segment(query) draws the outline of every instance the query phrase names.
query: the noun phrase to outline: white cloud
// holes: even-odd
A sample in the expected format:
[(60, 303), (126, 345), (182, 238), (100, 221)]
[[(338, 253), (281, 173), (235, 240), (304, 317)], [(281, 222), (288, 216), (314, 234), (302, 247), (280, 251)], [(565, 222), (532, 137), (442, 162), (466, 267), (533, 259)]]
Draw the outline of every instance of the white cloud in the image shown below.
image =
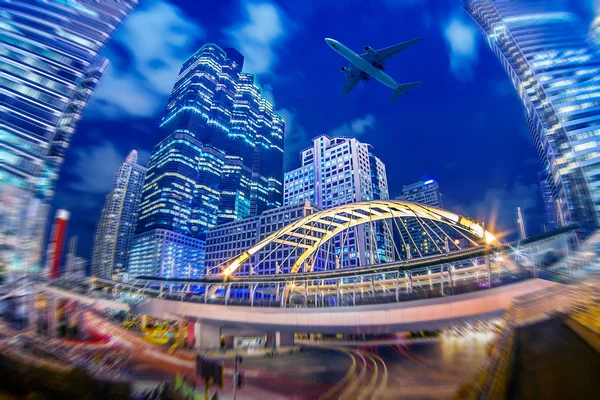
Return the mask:
[[(205, 31), (175, 6), (163, 0), (154, 0), (146, 3), (145, 7), (138, 9), (126, 20), (113, 39), (114, 43), (107, 48), (106, 55), (113, 62), (100, 81), (90, 103), (91, 114), (97, 118), (117, 118), (125, 116), (147, 117), (155, 115), (163, 110), (182, 63), (196, 50), (194, 46), (197, 40), (205, 36)], [(126, 57), (120, 57), (120, 51), (127, 52)]]
[(454, 13), (443, 26), (443, 34), (450, 52), (450, 70), (458, 80), (467, 80), (471, 78), (473, 74), (473, 67), (478, 61), (478, 46), (477, 37), (478, 33), (473, 24), (469, 21), (461, 13)]
[(265, 2), (259, 3), (255, 2), (245, 1), (244, 5), (247, 16), (247, 20), (240, 25), (232, 29), (226, 31), (237, 50), (244, 55), (244, 71), (258, 75), (270, 73), (278, 61), (276, 48), (287, 35), (287, 30), (291, 26), (291, 22), (282, 10), (274, 4), (269, 2)]
[[(69, 185), (71, 190), (79, 192), (102, 194), (107, 194), (110, 188), (114, 174), (119, 165), (123, 163), (127, 155), (119, 152), (113, 143), (105, 142), (97, 146), (89, 147), (82, 149), (78, 149), (75, 153), (76, 160), (75, 165), (71, 170), (76, 174), (76, 179)], [(146, 158), (148, 152), (143, 152), (142, 156)]]
[(368, 130), (374, 128), (376, 123), (375, 116), (372, 114), (366, 114), (365, 116), (356, 119), (348, 123), (347, 122), (329, 131), (330, 136), (350, 136), (355, 137), (359, 136), (363, 134)]

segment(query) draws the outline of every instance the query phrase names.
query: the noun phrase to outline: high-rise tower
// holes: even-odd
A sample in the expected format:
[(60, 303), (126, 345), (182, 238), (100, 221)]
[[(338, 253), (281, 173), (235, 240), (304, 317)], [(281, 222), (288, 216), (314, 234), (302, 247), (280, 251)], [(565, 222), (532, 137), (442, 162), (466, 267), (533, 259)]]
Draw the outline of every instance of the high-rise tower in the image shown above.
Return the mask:
[[(326, 209), (354, 202), (384, 199), (389, 199), (385, 164), (370, 151), (368, 144), (359, 142), (356, 138), (330, 137), (323, 135), (313, 139), (313, 146), (301, 152), (302, 167), (285, 173), (284, 196), (284, 204), (289, 205), (308, 200), (322, 209)], [(375, 223), (372, 230), (370, 226), (360, 225), (346, 235), (338, 235), (334, 240), (340, 267), (367, 265), (394, 260), (391, 239), (381, 224)]]
[(92, 275), (106, 279), (113, 279), (122, 280), (127, 267), (130, 245), (137, 221), (139, 205), (146, 169), (138, 164), (138, 155), (136, 150), (132, 150), (123, 163), (115, 173), (111, 189), (105, 201), (95, 235), (92, 259)]
[(541, 158), (543, 169), (549, 173), (551, 192), (558, 207), (557, 213), (563, 216), (565, 223), (577, 223), (587, 231), (597, 226), (600, 213), (600, 56), (598, 48), (590, 43), (585, 24), (568, 8), (569, 2), (562, 0), (466, 0), (465, 8), (479, 26), (491, 48), (502, 64), (524, 104), (527, 113), (526, 120)]
[[(131, 275), (142, 271), (146, 274), (197, 275), (199, 259), (175, 258), (155, 249), (165, 248), (161, 241), (177, 235), (181, 236), (180, 244), (192, 245), (191, 253), (200, 256), (203, 250), (203, 240), (209, 229), (217, 225), (261, 213), (282, 204), (283, 150), (284, 120), (273, 111), (273, 104), (261, 96), (261, 91), (252, 74), (242, 73), (243, 56), (233, 48), (224, 49), (212, 44), (206, 44), (183, 64), (169, 99), (165, 115), (160, 125), (160, 141), (153, 150), (144, 186), (135, 243), (132, 253)], [(155, 235), (155, 230), (168, 231), (167, 235)], [(171, 254), (187, 254), (182, 248)], [(149, 255), (151, 250), (161, 254)]]
[(54, 182), (77, 122), (108, 61), (98, 53), (114, 31), (137, 4), (138, 0), (68, 0), (56, 1), (0, 0), (0, 61), (2, 71), (0, 78), (0, 246), (0, 263), (5, 263), (14, 274), (38, 269), (49, 203), (53, 196)]

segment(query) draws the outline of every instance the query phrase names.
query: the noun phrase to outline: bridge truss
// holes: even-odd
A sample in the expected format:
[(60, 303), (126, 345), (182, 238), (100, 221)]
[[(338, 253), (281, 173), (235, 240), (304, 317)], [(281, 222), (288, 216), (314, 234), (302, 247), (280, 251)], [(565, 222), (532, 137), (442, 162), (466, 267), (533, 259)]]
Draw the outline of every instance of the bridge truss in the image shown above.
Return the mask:
[[(379, 200), (343, 205), (307, 216), (286, 226), (255, 244), (242, 253), (214, 266), (209, 266), (209, 274), (221, 274), (225, 279), (236, 274), (252, 275), (261, 272), (261, 264), (268, 263), (278, 255), (284, 254), (285, 258), (277, 260), (276, 273), (283, 272), (296, 273), (339, 268), (346, 266), (345, 261), (352, 257), (360, 259), (360, 265), (378, 265), (397, 260), (406, 260), (439, 254), (445, 254), (484, 244), (488, 245), (497, 241), (493, 234), (485, 230), (482, 225), (464, 216), (439, 208), (398, 200)], [(319, 263), (317, 258), (325, 258), (324, 262)]]

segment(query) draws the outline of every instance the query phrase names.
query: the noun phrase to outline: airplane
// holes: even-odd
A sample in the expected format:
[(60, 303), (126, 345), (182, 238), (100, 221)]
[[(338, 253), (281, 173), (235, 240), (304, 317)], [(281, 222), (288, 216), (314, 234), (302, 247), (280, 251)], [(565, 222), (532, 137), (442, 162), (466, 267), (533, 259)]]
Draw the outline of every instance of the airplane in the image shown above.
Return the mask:
[(421, 85), (423, 82), (415, 82), (403, 84), (398, 84), (390, 76), (383, 72), (386, 61), (422, 39), (418, 38), (402, 43), (388, 47), (379, 50), (375, 50), (368, 46), (364, 47), (366, 53), (359, 55), (354, 52), (339, 42), (330, 38), (326, 38), (325, 41), (332, 49), (351, 62), (349, 68), (343, 66), (339, 69), (347, 75), (346, 81), (340, 98), (344, 98), (346, 94), (352, 90), (360, 81), (369, 81), (372, 76), (375, 79), (394, 90), (392, 102), (395, 102), (401, 95), (406, 94), (411, 89)]

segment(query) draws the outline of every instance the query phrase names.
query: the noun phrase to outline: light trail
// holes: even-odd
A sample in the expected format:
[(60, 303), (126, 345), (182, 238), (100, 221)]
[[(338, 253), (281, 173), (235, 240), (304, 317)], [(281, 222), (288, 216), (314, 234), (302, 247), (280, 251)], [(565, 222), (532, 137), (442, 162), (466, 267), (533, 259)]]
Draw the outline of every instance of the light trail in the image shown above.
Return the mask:
[(373, 399), (377, 399), (381, 397), (386, 389), (387, 388), (388, 376), (389, 378), (387, 366), (384, 360), (378, 355), (374, 356), (381, 364), (383, 369), (382, 378), (379, 384), (377, 389), (373, 395)]
[(342, 352), (348, 355), (352, 360), (352, 364), (342, 379), (335, 385), (324, 394), (318, 398), (321, 400), (326, 400), (332, 398), (354, 375), (357, 366), (356, 357), (352, 352), (345, 349), (341, 349), (333, 347), (331, 349), (337, 350)]
[(378, 363), (373, 357), (373, 353), (367, 352), (366, 356), (371, 363), (373, 367), (373, 371), (371, 377), (368, 384), (364, 387), (358, 397), (358, 399), (372, 398), (372, 393), (376, 387), (379, 376)]

